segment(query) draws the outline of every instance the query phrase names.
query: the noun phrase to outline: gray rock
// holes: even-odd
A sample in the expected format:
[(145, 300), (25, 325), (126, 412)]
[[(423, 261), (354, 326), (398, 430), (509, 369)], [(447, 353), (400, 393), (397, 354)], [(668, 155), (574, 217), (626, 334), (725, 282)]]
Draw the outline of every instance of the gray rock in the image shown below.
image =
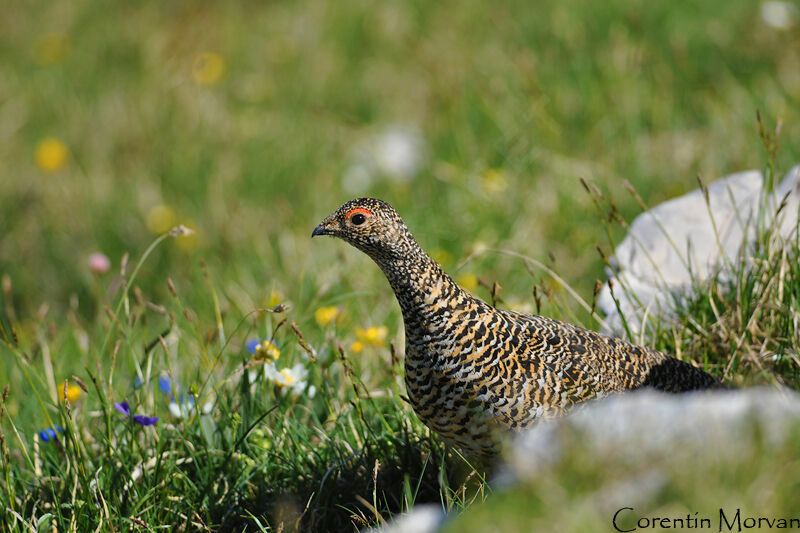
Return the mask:
[(371, 533), (432, 533), (438, 531), (446, 516), (444, 511), (441, 506), (434, 504), (422, 504), (416, 506), (409, 512), (399, 516), (386, 525), (368, 530)]
[[(800, 431), (800, 394), (788, 389), (755, 388), (743, 390), (708, 391), (676, 395), (650, 390), (635, 391), (584, 404), (563, 417), (546, 421), (520, 433), (509, 443), (504, 464), (492, 484), (496, 491), (486, 502), (476, 505), (487, 506), (491, 510), (481, 513), (470, 507), (460, 516), (447, 520), (448, 531), (498, 531), (494, 518), (503, 518), (502, 525), (514, 524), (512, 531), (552, 530), (554, 524), (566, 532), (587, 530), (580, 517), (589, 517), (590, 525), (610, 525), (610, 517), (622, 506), (640, 508), (671, 509), (676, 516), (683, 516), (686, 502), (662, 499), (675, 496), (669, 489), (682, 486), (675, 480), (699, 472), (701, 482), (707, 474), (710, 485), (702, 490), (713, 491), (716, 483), (733, 471), (763, 457), (765, 473), (776, 466), (771, 461), (796, 448)], [(439, 505), (421, 505), (386, 526), (369, 531), (385, 533), (432, 533), (445, 528), (445, 515)], [(520, 501), (519, 494), (534, 501), (558, 502), (556, 507), (532, 505), (530, 509), (516, 506), (513, 519), (491, 513), (508, 511), (510, 507), (499, 502), (512, 495), (512, 501)], [(591, 473), (585, 483), (573, 476), (588, 469)], [(766, 484), (767, 493), (789, 489)], [(711, 495), (714, 505), (728, 504), (727, 500)], [(608, 479), (597, 478), (596, 471), (605, 469)], [(760, 503), (770, 498), (756, 491)], [(736, 486), (732, 489), (735, 494), (746, 487)], [(794, 487), (794, 478), (789, 478), (790, 487)]]
[[(757, 171), (742, 172), (719, 179), (707, 187), (708, 202), (700, 189), (663, 203), (636, 217), (627, 235), (614, 252), (608, 272), (609, 279), (598, 296), (598, 306), (606, 315), (606, 333), (625, 334), (620, 310), (635, 334), (641, 332), (649, 316), (671, 317), (676, 304), (689, 295), (694, 285), (716, 276), (723, 278), (731, 272), (731, 266), (743, 247), (753, 242), (760, 206), (766, 205), (768, 219), (776, 224), (781, 235), (787, 240), (796, 231), (800, 201), (800, 164), (791, 169), (769, 197), (763, 198), (763, 175)], [(784, 198), (786, 203), (777, 215), (778, 207)]]
[[(666, 456), (675, 462), (683, 461), (687, 464), (699, 464), (711, 459), (728, 459), (735, 463), (737, 458), (760, 442), (769, 449), (778, 446), (800, 429), (800, 394), (788, 389), (755, 388), (743, 390), (711, 391), (674, 395), (651, 390), (636, 391), (589, 403), (565, 417), (542, 424), (520, 434), (513, 442), (502, 477), (505, 483), (533, 477), (549, 469), (566, 453), (572, 453), (579, 443), (581, 455), (599, 460), (615, 461), (624, 459), (625, 463), (659, 465)], [(649, 471), (648, 483), (657, 485), (659, 477), (657, 471)]]

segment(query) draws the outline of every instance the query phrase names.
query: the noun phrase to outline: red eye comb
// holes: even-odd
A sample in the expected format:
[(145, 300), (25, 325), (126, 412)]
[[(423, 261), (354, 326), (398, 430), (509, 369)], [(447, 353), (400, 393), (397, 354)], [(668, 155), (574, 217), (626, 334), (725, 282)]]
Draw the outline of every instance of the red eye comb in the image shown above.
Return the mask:
[(354, 215), (354, 214), (359, 213), (367, 215), (371, 215), (375, 214), (371, 211), (364, 208), (355, 208), (353, 209), (352, 209), (346, 213), (345, 218), (347, 219)]

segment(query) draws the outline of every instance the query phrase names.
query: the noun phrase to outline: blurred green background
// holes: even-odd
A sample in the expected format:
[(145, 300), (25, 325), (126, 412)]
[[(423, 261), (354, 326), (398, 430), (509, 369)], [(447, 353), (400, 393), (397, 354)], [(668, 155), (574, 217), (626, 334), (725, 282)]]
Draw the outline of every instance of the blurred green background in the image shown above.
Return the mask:
[(86, 265), (91, 252), (104, 252), (116, 271), (125, 252), (137, 258), (158, 233), (179, 222), (198, 232), (160, 249), (139, 280), (156, 297), (166, 294), (166, 275), (185, 287), (196, 284), (196, 256), (205, 258), (226, 297), (247, 311), (275, 295), (301, 303), (325, 294), (375, 290), (391, 306), (387, 285), (365, 257), (339, 243), (310, 241), (310, 231), (321, 218), (352, 197), (374, 194), (394, 204), (424, 247), (456, 275), (473, 274), (502, 283), (508, 300), (529, 301), (532, 280), (518, 260), (489, 253), (455, 273), (453, 268), (472, 251), (486, 246), (508, 248), (547, 262), (551, 252), (557, 270), (588, 299), (603, 266), (594, 248), (605, 243), (602, 225), (578, 179), (584, 177), (615, 197), (622, 213), (631, 218), (638, 209), (621, 184), (628, 178), (651, 205), (695, 187), (697, 174), (708, 181), (730, 172), (763, 167), (766, 159), (757, 133), (756, 108), (770, 127), (782, 119), (780, 172), (800, 160), (800, 32), (791, 9), (782, 29), (763, 15), (763, 5), (754, 1), (692, 1), (436, 2), (412, 1), (128, 2), (73, 0), (6, 3), (0, 22), (0, 273), (7, 275), (5, 312), (28, 316), (45, 303), (54, 314), (71, 307), (90, 317), (104, 297)]
[[(62, 525), (82, 515), (77, 529), (103, 524), (95, 494), (117, 495), (121, 480), (150, 457), (165, 459), (139, 483), (141, 493), (110, 498), (112, 522), (122, 527), (134, 515), (154, 526), (196, 513), (213, 527), (252, 512), (282, 525), (282, 506), (308, 509), (308, 525), (350, 524), (369, 496), (387, 517), (420, 502), (441, 502), (457, 510), (470, 504), (462, 485), (444, 480), (444, 454), (403, 400), (402, 370), (388, 343), (402, 350), (402, 317), (382, 273), (362, 254), (339, 241), (309, 238), (314, 226), (346, 200), (370, 194), (394, 204), (422, 245), (461, 283), (488, 300), (487, 284), (501, 283), (502, 307), (535, 312), (534, 286), (551, 292), (556, 305), (543, 301), (543, 314), (597, 324), (568, 315), (568, 296), (544, 273), (529, 273), (520, 259), (485, 249), (509, 249), (548, 264), (589, 302), (604, 265), (595, 248), (611, 251), (603, 220), (579, 179), (595, 184), (629, 221), (640, 209), (623, 184), (628, 179), (650, 206), (727, 174), (765, 166), (769, 160), (757, 130), (756, 109), (769, 129), (781, 123), (778, 175), (800, 161), (800, 32), (798, 3), (725, 0), (651, 2), (643, 0), (533, 2), (309, 0), (259, 2), (60, 0), (10, 1), (0, 11), (0, 387), (12, 384), (0, 414), (11, 449), (3, 482), (27, 519), (52, 504)], [(279, 368), (306, 370), (310, 386), (300, 398), (250, 371), (263, 361), (246, 346), (257, 338), (273, 340), (281, 351)], [(170, 396), (152, 385), (168, 372), (172, 380), (211, 412), (186, 419), (171, 412)], [(104, 432), (100, 425), (120, 417), (109, 402), (122, 400), (162, 421), (148, 433), (118, 423)], [(154, 240), (177, 223), (195, 229), (195, 235), (165, 240), (151, 254), (125, 294), (121, 263), (135, 264)], [(75, 455), (35, 439), (53, 423), (67, 426)], [(290, 326), (295, 321), (317, 358), (307, 358)], [(58, 401), (66, 378), (73, 390), (72, 408)], [(284, 314), (256, 313), (254, 309), (288, 303)], [(77, 490), (67, 471), (91, 473)], [(106, 266), (88, 261), (98, 251), (111, 260)], [(49, 474), (40, 479), (37, 442)], [(358, 394), (375, 394), (361, 411)], [(704, 357), (687, 349), (681, 356), (700, 362)], [(369, 452), (352, 462), (349, 454), (363, 447)]]

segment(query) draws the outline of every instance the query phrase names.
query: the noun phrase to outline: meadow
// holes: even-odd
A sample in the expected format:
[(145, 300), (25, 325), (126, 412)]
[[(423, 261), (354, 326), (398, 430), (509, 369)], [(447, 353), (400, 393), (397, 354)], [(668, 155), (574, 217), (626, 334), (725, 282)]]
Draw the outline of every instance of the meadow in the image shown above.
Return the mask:
[[(0, 466), (0, 521), (5, 529), (83, 531), (152, 530), (347, 531), (382, 522), (420, 502), (437, 502), (455, 512), (476, 508), (494, 491), (483, 475), (427, 431), (403, 398), (403, 320), (387, 282), (367, 257), (339, 241), (309, 238), (316, 224), (350, 197), (373, 196), (388, 200), (401, 214), (421, 244), (464, 286), (502, 307), (598, 326), (557, 281), (501, 250), (510, 250), (543, 262), (589, 303), (607, 257), (640, 207), (624, 184), (627, 179), (649, 206), (730, 173), (755, 167), (779, 177), (800, 159), (800, 39), (796, 11), (781, 30), (754, 1), (669, 2), (568, 0), (556, 3), (304, 1), (147, 3), (57, 0), (11, 3), (0, 18), (0, 282)], [(798, 264), (764, 241), (758, 269), (737, 279), (732, 300), (711, 290), (648, 342), (701, 365), (733, 385), (786, 383), (798, 387), (796, 319), (800, 294)], [(773, 276), (776, 260), (789, 264), (779, 296), (758, 281)], [(603, 192), (598, 209), (580, 178)]]

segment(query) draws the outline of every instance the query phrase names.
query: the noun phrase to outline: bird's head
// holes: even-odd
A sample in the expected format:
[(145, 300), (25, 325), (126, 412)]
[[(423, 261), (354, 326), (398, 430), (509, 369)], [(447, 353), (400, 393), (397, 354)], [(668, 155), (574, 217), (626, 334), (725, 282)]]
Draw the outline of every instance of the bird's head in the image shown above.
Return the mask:
[(374, 198), (362, 198), (348, 201), (326, 218), (313, 230), (312, 237), (320, 235), (329, 235), (340, 238), (366, 253), (380, 264), (382, 259), (401, 256), (409, 253), (416, 243), (399, 215), (388, 203)]

